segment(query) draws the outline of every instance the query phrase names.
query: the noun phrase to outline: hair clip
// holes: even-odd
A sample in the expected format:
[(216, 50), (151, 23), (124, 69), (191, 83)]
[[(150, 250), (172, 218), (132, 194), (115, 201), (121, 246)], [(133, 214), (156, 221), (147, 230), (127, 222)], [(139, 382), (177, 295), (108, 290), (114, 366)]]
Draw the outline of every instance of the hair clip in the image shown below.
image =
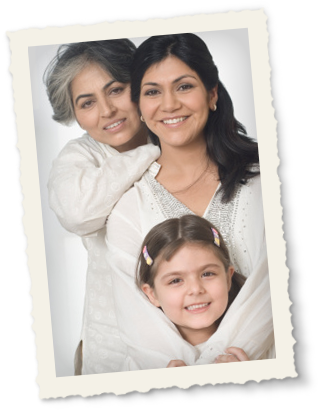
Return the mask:
[(150, 256), (147, 249), (147, 246), (145, 245), (142, 252), (144, 257), (147, 264), (147, 265), (151, 266), (153, 264), (153, 260)]
[(213, 228), (211, 228), (214, 238), (214, 244), (219, 247), (220, 247), (220, 240), (218, 232)]

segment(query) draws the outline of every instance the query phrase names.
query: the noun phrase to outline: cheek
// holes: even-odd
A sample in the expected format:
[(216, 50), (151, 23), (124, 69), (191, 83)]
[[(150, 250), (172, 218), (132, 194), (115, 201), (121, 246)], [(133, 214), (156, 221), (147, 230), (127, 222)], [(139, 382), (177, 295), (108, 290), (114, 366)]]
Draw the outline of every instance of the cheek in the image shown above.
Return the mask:
[(139, 108), (140, 108), (141, 113), (145, 119), (151, 118), (150, 117), (155, 108), (155, 103), (153, 100), (145, 101), (142, 97), (142, 100), (140, 100)]
[(180, 300), (179, 296), (176, 291), (174, 293), (166, 291), (165, 293), (158, 292), (158, 300), (160, 304), (160, 305), (165, 313), (175, 311), (179, 305)]
[(128, 115), (132, 116), (133, 117), (139, 117), (137, 105), (131, 101), (128, 97), (127, 97), (120, 101), (119, 102), (119, 109), (122, 109), (128, 113)]
[(119, 108), (124, 114), (124, 115), (130, 119), (132, 125), (136, 127), (140, 127), (141, 123), (141, 122), (137, 106), (136, 104), (131, 102), (132, 101), (125, 101), (125, 103), (120, 105), (119, 104)]
[(223, 304), (228, 302), (228, 296), (229, 288), (227, 283), (225, 280), (225, 282), (218, 284), (220, 285), (212, 286), (211, 291), (212, 292), (210, 292), (214, 299), (218, 300)]
[(95, 110), (93, 109), (91, 110), (84, 111), (80, 110), (75, 112), (75, 117), (79, 124), (85, 128), (88, 128), (92, 126), (95, 121)]
[(77, 122), (81, 123), (83, 120), (83, 116), (81, 112), (82, 111), (74, 110), (74, 114), (77, 121)]

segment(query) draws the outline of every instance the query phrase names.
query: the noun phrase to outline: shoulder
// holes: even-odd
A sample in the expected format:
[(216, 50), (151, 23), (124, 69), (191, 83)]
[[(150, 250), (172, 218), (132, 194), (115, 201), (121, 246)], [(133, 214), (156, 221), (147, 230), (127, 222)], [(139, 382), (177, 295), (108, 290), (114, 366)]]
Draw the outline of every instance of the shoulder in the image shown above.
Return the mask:
[(261, 189), (261, 177), (259, 173), (258, 175), (254, 176), (254, 177), (249, 179), (246, 185), (250, 188), (253, 189)]
[(101, 147), (105, 144), (101, 144), (96, 141), (87, 134), (84, 134), (82, 137), (75, 139), (69, 141), (60, 152), (58, 156), (55, 161), (55, 165), (64, 165), (80, 162), (88, 160), (97, 166), (105, 159), (113, 156), (108, 149)]
[(75, 139), (69, 141), (62, 150), (61, 153), (66, 152), (82, 152), (86, 151), (86, 152), (90, 151), (97, 152), (102, 152), (102, 148), (101, 148), (100, 144), (87, 134), (84, 134), (82, 137)]
[(259, 174), (249, 180), (246, 185), (243, 185), (241, 189), (239, 205), (240, 215), (245, 214), (248, 219), (248, 224), (254, 227), (258, 232), (258, 227), (260, 224), (263, 229), (264, 225), (263, 199), (261, 185), (261, 178)]
[(138, 206), (137, 189), (134, 185), (125, 192), (116, 204), (111, 212), (107, 222), (108, 227), (114, 224), (115, 221), (123, 220), (127, 223), (132, 223), (134, 224), (137, 220), (139, 216)]
[(146, 177), (147, 171), (134, 185), (125, 192), (116, 204), (113, 209), (109, 217), (107, 222), (107, 226), (113, 226), (121, 221), (129, 226), (135, 227), (135, 229), (141, 230), (141, 224), (143, 224), (143, 220), (148, 218), (147, 217), (148, 212), (145, 212), (145, 205), (148, 200), (146, 196), (147, 182)]
[(249, 179), (245, 184), (241, 184), (239, 187), (240, 195), (243, 195), (248, 194), (253, 195), (256, 197), (261, 197), (261, 179), (260, 174), (257, 175)]
[(141, 228), (140, 208), (139, 208), (137, 192), (136, 188), (134, 186), (124, 193), (111, 212), (107, 220), (106, 229), (106, 239), (109, 247), (113, 247), (120, 248), (124, 251), (130, 254), (135, 252), (137, 246), (139, 246), (142, 239)]

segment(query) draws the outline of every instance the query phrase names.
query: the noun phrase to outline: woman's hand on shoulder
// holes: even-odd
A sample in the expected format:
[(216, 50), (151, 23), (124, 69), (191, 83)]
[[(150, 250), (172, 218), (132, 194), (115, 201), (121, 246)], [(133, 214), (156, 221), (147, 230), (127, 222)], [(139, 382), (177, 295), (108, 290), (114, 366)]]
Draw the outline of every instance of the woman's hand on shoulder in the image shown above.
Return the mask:
[(167, 368), (174, 367), (180, 367), (187, 366), (184, 361), (180, 360), (171, 360), (167, 366)]
[(225, 350), (226, 354), (217, 356), (214, 362), (215, 364), (220, 363), (240, 362), (244, 361), (248, 361), (250, 360), (247, 355), (244, 351), (243, 349), (235, 347), (230, 347)]

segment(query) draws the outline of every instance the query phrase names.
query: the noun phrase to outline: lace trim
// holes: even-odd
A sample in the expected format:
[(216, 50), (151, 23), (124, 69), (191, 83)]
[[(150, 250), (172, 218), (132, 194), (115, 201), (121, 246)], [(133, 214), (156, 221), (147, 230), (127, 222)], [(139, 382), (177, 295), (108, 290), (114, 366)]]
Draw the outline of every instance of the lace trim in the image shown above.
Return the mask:
[(154, 177), (150, 172), (146, 172), (146, 178), (148, 183), (150, 187), (155, 201), (161, 210), (166, 219), (177, 218), (187, 214), (195, 215), (192, 211), (179, 201), (162, 186)]
[[(214, 225), (218, 228), (228, 247), (231, 259), (237, 271), (240, 272), (239, 263), (237, 263), (238, 256), (237, 247), (239, 250), (239, 243), (236, 248), (236, 242), (234, 233), (240, 198), (241, 186), (239, 186), (234, 195), (233, 199), (227, 203), (222, 203), (222, 192), (221, 188), (218, 188), (205, 213), (204, 217), (210, 221)], [(154, 174), (150, 172), (146, 172), (146, 178), (151, 190), (154, 200), (161, 210), (166, 219), (177, 218), (187, 214), (195, 215), (190, 209), (178, 200), (171, 194), (155, 179)]]
[(228, 248), (231, 259), (236, 271), (240, 272), (239, 262), (237, 263), (238, 255), (237, 248), (239, 248), (239, 243), (236, 244), (235, 225), (239, 207), (239, 202), (241, 190), (241, 187), (239, 186), (234, 195), (232, 200), (227, 203), (222, 203), (222, 192), (223, 191), (219, 190), (214, 197), (209, 207), (206, 217), (213, 225), (217, 227), (221, 234)]

